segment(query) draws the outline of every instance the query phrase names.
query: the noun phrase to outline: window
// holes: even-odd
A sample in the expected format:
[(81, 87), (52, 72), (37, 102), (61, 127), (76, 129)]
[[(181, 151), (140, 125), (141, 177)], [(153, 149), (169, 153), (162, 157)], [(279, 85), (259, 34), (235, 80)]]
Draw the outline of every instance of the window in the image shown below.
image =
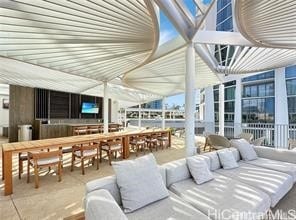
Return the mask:
[(270, 96), (274, 96), (274, 84), (273, 82), (271, 83), (267, 83), (252, 85), (245, 85), (243, 89), (243, 97), (261, 97)]
[(285, 77), (288, 78), (296, 77), (296, 65), (288, 67), (285, 68)]
[(243, 78), (242, 81), (242, 82), (246, 82), (260, 80), (269, 79), (274, 78), (274, 71), (271, 71), (267, 72), (260, 74), (255, 75)]
[(225, 102), (224, 107), (226, 113), (234, 113), (235, 106), (235, 102), (233, 101), (229, 101), (231, 102)]
[(224, 96), (226, 97), (224, 97), (226, 101), (229, 100), (234, 100), (235, 98), (235, 87), (231, 87), (229, 88), (225, 88), (225, 91)]
[(274, 99), (275, 98), (272, 97), (268, 98), (248, 99), (244, 99), (242, 102), (242, 119), (243, 123), (273, 123), (274, 121)]
[(214, 90), (214, 99), (215, 103), (217, 101), (219, 101), (219, 90)]
[(288, 97), (290, 95), (296, 95), (296, 79), (290, 79), (292, 80), (287, 80), (286, 83), (287, 89), (287, 93)]

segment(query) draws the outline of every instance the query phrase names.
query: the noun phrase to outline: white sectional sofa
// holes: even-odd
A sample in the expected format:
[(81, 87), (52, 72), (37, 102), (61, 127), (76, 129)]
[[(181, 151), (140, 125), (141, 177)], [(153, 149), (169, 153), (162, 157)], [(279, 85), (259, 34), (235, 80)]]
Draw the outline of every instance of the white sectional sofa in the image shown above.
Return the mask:
[[(221, 213), (226, 210), (223, 216), (227, 215), (232, 219), (258, 219), (262, 218), (262, 214), (267, 213), (270, 208), (275, 206), (289, 191), (293, 186), (295, 182), (296, 170), (296, 151), (280, 150), (271, 148), (254, 146), (258, 159), (250, 161), (242, 161), (239, 152), (236, 148), (230, 148), (236, 160), (237, 160), (240, 167), (228, 170), (223, 169), (217, 156), (216, 152), (212, 152), (196, 156), (205, 158), (205, 160), (210, 161), (209, 167), (212, 172), (214, 179), (200, 185), (196, 184), (192, 178), (185, 159), (177, 160), (160, 166), (160, 171), (163, 180), (169, 190), (169, 197), (148, 205), (131, 213), (126, 214), (120, 213), (116, 216), (117, 211), (120, 210), (121, 204), (120, 190), (117, 185), (115, 176), (100, 179), (92, 181), (86, 184), (86, 192), (85, 207), (86, 219), (176, 219), (223, 219)], [(108, 206), (104, 205), (104, 201), (110, 201), (110, 198), (114, 199), (112, 205)], [(248, 213), (252, 215), (237, 215), (242, 213)]]

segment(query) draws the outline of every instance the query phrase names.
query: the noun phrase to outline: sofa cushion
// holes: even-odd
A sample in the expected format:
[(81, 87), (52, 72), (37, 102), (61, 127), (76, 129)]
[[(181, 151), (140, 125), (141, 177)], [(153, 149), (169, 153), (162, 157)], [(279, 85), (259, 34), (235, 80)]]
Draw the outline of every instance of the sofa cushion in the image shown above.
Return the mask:
[(85, 220), (108, 219), (127, 220), (127, 218), (117, 203), (112, 196), (107, 190), (102, 189), (100, 190), (96, 190), (89, 193), (87, 195), (85, 199)]
[(112, 163), (116, 176), (116, 180), (120, 190), (124, 212), (128, 213), (136, 210), (153, 202), (157, 201), (166, 197), (169, 195), (161, 176), (158, 169), (156, 161), (152, 153), (151, 154), (138, 158), (134, 160), (129, 160), (117, 162)]
[[(185, 200), (197, 209), (199, 210), (213, 219), (242, 219), (236, 216), (230, 216), (235, 213), (249, 212), (256, 213), (259, 215), (268, 211), (270, 207), (270, 199), (268, 195), (261, 191), (253, 187), (214, 172), (213, 171), (214, 178), (213, 180), (202, 185), (198, 185), (191, 179), (189, 179), (172, 184), (169, 189)], [(226, 218), (221, 218), (223, 213), (228, 216), (222, 216)]]
[[(86, 194), (87, 194), (93, 191), (101, 189), (104, 189), (109, 191), (117, 203), (121, 206), (122, 204), (120, 192), (117, 184), (115, 175), (111, 176), (93, 180), (86, 183)], [(164, 167), (160, 166), (158, 166), (158, 169), (163, 180), (164, 184), (166, 184), (166, 170)]]
[(216, 152), (217, 151), (212, 151), (214, 152), (210, 152), (202, 154), (204, 156), (209, 158), (210, 162), (210, 170), (214, 171), (214, 170), (222, 168), (221, 167), (221, 166), (219, 158)]
[(139, 220), (137, 219), (146, 220), (166, 220), (170, 219), (175, 220), (179, 219), (180, 220), (186, 219), (197, 220), (195, 219), (202, 220), (211, 220), (207, 216), (199, 211), (176, 195), (170, 191), (170, 196), (135, 211), (127, 214), (128, 220)]
[(205, 159), (201, 156), (194, 156), (186, 158), (187, 164), (189, 168), (190, 172), (194, 179), (197, 184), (202, 184), (209, 181), (213, 179), (213, 176)]
[(224, 169), (230, 169), (237, 168), (238, 166), (238, 165), (233, 154), (230, 150), (226, 149), (221, 150), (217, 151), (217, 153), (218, 155), (223, 168)]
[(253, 147), (249, 142), (244, 139), (233, 139), (235, 140), (231, 140), (231, 145), (239, 150), (240, 154), (241, 155), (243, 160), (247, 161), (256, 160), (258, 157)]
[(296, 180), (296, 164), (274, 160), (272, 160), (264, 158), (258, 158), (257, 160), (247, 161), (244, 162), (250, 164), (257, 166), (274, 170), (286, 173), (293, 177), (294, 181), (295, 184)]
[(239, 167), (235, 169), (229, 170), (225, 170), (221, 169), (214, 171), (216, 172), (236, 180), (240, 181), (263, 191), (269, 195), (271, 199), (271, 204), (273, 208), (285, 194), (286, 195), (288, 191), (292, 188), (293, 184), (293, 179), (290, 175), (280, 172), (269, 169), (263, 168), (242, 162), (239, 162)]
[(233, 153), (234, 157), (237, 162), (241, 160), (241, 156), (238, 150), (239, 149), (233, 148), (235, 147), (231, 147), (227, 149), (229, 150)]
[(110, 176), (98, 179), (93, 180), (86, 183), (86, 194), (96, 190), (103, 189), (107, 190), (112, 195), (116, 202), (120, 205), (122, 205), (120, 193), (116, 180), (116, 177), (113, 175), (114, 176)]
[(188, 168), (187, 164), (186, 159), (181, 159), (171, 162), (167, 163), (161, 166), (166, 168), (166, 175), (167, 187), (176, 182), (181, 181), (186, 179), (191, 178), (191, 175)]

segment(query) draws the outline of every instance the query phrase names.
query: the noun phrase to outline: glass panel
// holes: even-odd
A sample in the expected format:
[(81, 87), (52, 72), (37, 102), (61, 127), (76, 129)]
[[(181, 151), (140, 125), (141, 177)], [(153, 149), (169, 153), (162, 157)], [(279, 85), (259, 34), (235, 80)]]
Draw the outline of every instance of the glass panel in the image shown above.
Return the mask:
[(286, 78), (296, 77), (296, 65), (288, 67), (285, 68), (285, 74)]
[(296, 95), (296, 79), (291, 79), (293, 80), (287, 80), (286, 82), (287, 90), (287, 94), (290, 95)]
[(214, 112), (219, 112), (219, 103), (214, 103)]
[(274, 96), (274, 83), (269, 83), (267, 84), (266, 85), (266, 96)]
[(263, 74), (258, 74), (251, 76), (243, 78), (242, 81), (243, 82), (253, 81), (267, 79), (274, 78), (274, 71), (268, 71), (270, 72), (261, 73)]
[(214, 101), (219, 101), (219, 90), (214, 90)]
[(251, 99), (243, 100), (242, 103), (242, 119), (243, 123), (273, 123), (274, 121), (274, 98), (261, 98), (259, 99)]
[(230, 87), (232, 88), (225, 88), (225, 92), (224, 96), (225, 100), (234, 100), (235, 98), (235, 87)]
[(232, 112), (234, 113), (235, 106), (235, 102), (233, 101), (229, 102), (225, 102), (224, 106), (225, 112), (229, 112), (227, 113)]

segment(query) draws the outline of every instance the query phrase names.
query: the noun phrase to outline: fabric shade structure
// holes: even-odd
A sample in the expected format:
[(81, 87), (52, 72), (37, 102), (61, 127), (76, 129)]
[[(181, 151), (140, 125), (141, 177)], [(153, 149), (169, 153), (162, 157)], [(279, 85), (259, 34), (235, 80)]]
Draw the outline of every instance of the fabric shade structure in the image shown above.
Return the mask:
[[(162, 96), (168, 96), (184, 92), (185, 87), (186, 45), (184, 41), (179, 37), (172, 41), (165, 44), (160, 47), (150, 62), (126, 74), (123, 79), (125, 83), (135, 88), (147, 91)], [(196, 54), (196, 88), (201, 88), (219, 83), (220, 79), (218, 75), (212, 71), (204, 61)]]
[(256, 45), (260, 46), (271, 47), (275, 47), (292, 48), (296, 49), (296, 21), (296, 6), (295, 1), (288, 1), (284, 0), (270, 1), (246, 0), (235, 0), (235, 12), (237, 24), (239, 30), (245, 37)]
[(206, 53), (211, 57), (211, 62), (207, 63), (218, 73), (229, 74), (241, 74), (254, 73), (277, 68), (284, 67), (296, 63), (296, 50), (291, 49), (258, 47), (243, 46), (223, 45), (215, 45), (216, 50), (213, 52), (213, 45), (198, 45), (197, 47), (202, 48), (206, 48), (202, 51)]
[(156, 99), (155, 96), (127, 88), (119, 83), (112, 84), (116, 78), (124, 73), (141, 65), (154, 53), (158, 44), (159, 33), (157, 19), (153, 4), (146, 0), (127, 1), (75, 0), (46, 0), (21, 0), (17, 1), (9, 0), (0, 0), (0, 82), (9, 84), (50, 89), (61, 91), (99, 96), (103, 95), (102, 86), (104, 81), (109, 81), (108, 85), (114, 93), (110, 94), (109, 98), (120, 99), (126, 102), (135, 104)]

